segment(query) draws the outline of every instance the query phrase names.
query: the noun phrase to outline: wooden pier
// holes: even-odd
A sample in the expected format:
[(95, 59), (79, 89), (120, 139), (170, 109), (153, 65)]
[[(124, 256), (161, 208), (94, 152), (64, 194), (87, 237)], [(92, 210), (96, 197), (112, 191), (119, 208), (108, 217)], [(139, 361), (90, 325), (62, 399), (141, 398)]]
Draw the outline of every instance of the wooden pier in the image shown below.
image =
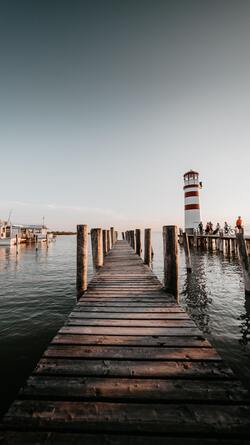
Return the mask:
[(250, 410), (248, 393), (174, 298), (163, 291), (162, 285), (151, 270), (125, 241), (117, 241), (105, 257), (104, 264), (97, 272), (66, 322), (54, 338), (27, 382), (3, 419), (0, 443), (6, 445), (84, 445), (138, 445), (229, 444), (250, 444)]

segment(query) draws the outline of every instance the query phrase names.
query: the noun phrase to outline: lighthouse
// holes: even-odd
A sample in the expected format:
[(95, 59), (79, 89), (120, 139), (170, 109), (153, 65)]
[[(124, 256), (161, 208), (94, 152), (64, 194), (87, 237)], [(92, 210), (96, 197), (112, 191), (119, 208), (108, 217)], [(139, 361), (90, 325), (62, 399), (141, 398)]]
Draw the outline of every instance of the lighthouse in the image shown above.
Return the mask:
[(188, 233), (193, 233), (193, 229), (197, 229), (198, 225), (201, 220), (200, 204), (199, 195), (199, 190), (202, 186), (202, 184), (199, 180), (199, 173), (195, 171), (191, 170), (184, 174), (184, 202), (185, 224), (185, 231)]

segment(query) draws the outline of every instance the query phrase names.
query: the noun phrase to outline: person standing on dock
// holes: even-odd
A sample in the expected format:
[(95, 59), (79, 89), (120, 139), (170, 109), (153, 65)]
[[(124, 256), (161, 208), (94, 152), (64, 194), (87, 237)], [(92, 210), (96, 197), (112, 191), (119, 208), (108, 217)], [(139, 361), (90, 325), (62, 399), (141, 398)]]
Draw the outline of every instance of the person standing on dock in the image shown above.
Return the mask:
[(237, 220), (236, 221), (236, 227), (238, 230), (238, 231), (242, 233), (243, 231), (243, 224), (241, 216), (238, 216)]

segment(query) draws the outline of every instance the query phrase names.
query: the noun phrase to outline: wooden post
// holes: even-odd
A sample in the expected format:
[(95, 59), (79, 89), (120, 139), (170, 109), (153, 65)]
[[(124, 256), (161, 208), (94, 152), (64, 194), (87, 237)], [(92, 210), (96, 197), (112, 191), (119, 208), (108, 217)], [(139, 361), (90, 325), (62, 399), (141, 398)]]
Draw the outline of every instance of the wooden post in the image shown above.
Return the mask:
[(146, 228), (144, 232), (144, 263), (151, 267), (152, 261), (152, 253), (151, 234), (151, 230), (150, 228)]
[(35, 235), (35, 243), (36, 251), (38, 251), (38, 235)]
[(190, 252), (189, 245), (189, 240), (188, 236), (186, 232), (184, 232), (183, 235), (183, 243), (185, 255), (186, 264), (187, 272), (191, 272), (192, 269), (191, 264)]
[(141, 248), (141, 231), (140, 229), (136, 229), (136, 254), (140, 256), (141, 254), (142, 249)]
[(108, 253), (110, 251), (111, 247), (111, 243), (110, 230), (107, 230), (107, 247)]
[(103, 229), (105, 230), (102, 230), (103, 247), (103, 256), (105, 256), (108, 252), (108, 243), (107, 230)]
[(18, 234), (16, 234), (16, 254), (17, 256), (19, 252), (18, 239)]
[(46, 246), (48, 249), (49, 245), (49, 236), (47, 232), (46, 237)]
[(88, 260), (88, 225), (77, 225), (77, 289), (78, 295), (82, 294), (87, 288), (87, 282)]
[(136, 250), (135, 249), (135, 234), (134, 230), (132, 230), (130, 231), (131, 237), (131, 245), (132, 249)]
[(182, 245), (183, 243), (183, 229), (181, 228), (179, 228), (179, 244)]
[(179, 300), (178, 293), (178, 254), (177, 231), (177, 226), (163, 226), (163, 241), (164, 263), (164, 287), (166, 291), (174, 295), (177, 301)]
[(197, 248), (197, 232), (194, 228), (193, 233), (193, 247), (196, 248)]
[(231, 239), (231, 250), (232, 254), (235, 254), (236, 248), (236, 240), (235, 239)]
[(95, 229), (91, 229), (91, 237), (92, 251), (93, 265), (96, 270), (102, 266), (103, 266), (103, 250), (102, 233), (102, 229), (100, 228), (93, 228)]
[(219, 233), (220, 241), (220, 246), (219, 248), (220, 252), (224, 253), (223, 252), (223, 243), (224, 245), (223, 234), (224, 236), (222, 229)]
[(122, 240), (125, 240), (125, 235), (123, 231), (122, 234)]
[(117, 242), (118, 238), (118, 231), (115, 231), (115, 242)]
[(246, 244), (243, 233), (237, 233), (236, 236), (237, 243), (239, 255), (240, 260), (243, 271), (244, 282), (245, 286), (245, 293), (249, 295), (250, 295), (250, 273), (249, 258), (247, 253)]
[(114, 227), (112, 227), (110, 228), (111, 238), (111, 248), (112, 248), (115, 242), (115, 238)]

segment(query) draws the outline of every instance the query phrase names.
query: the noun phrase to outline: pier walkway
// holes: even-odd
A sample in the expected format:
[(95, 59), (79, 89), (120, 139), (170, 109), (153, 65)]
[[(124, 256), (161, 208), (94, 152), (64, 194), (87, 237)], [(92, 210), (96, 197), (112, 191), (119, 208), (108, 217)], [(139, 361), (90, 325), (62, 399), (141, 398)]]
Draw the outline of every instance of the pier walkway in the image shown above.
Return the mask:
[(249, 396), (240, 383), (186, 313), (169, 295), (163, 292), (161, 283), (153, 273), (134, 252), (126, 241), (118, 241), (105, 258), (105, 263), (90, 283), (87, 291), (80, 299), (67, 321), (54, 338), (25, 386), (3, 419), (0, 443), (7, 445), (67, 445), (130, 445), (229, 444), (250, 444), (250, 419)]

